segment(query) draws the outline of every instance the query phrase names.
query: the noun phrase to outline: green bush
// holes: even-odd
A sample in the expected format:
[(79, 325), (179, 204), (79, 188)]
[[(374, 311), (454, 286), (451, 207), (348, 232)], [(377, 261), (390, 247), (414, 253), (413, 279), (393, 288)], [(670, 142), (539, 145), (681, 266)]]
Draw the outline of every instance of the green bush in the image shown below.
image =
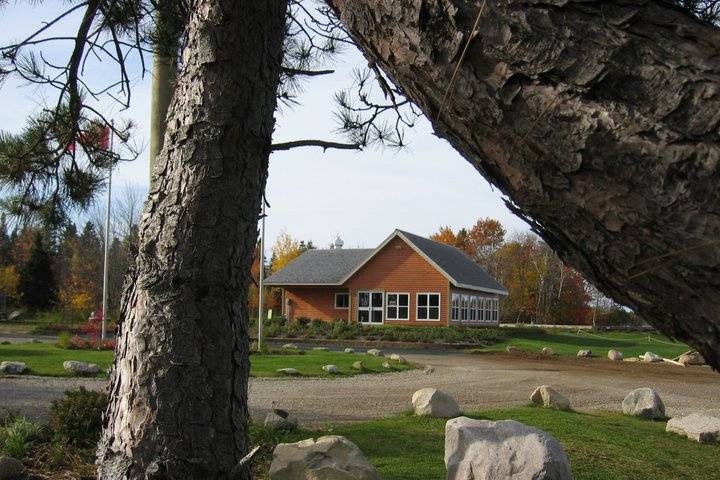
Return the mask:
[(72, 347), (72, 343), (71, 339), (72, 337), (70, 333), (66, 331), (62, 331), (58, 336), (58, 339), (56, 344), (59, 348), (66, 349), (71, 349)]
[(102, 424), (101, 418), (107, 404), (107, 397), (105, 393), (90, 391), (81, 387), (76, 390), (66, 390), (64, 399), (53, 401), (50, 413), (50, 425), (56, 436), (74, 446), (87, 447), (94, 445), (99, 439)]
[(5, 455), (20, 459), (26, 456), (30, 447), (34, 443), (47, 439), (47, 432), (42, 425), (30, 421), (22, 417), (12, 417), (5, 422), (0, 428), (0, 455)]
[(315, 338), (324, 338), (330, 334), (330, 324), (319, 319), (313, 319), (310, 324), (307, 330), (309, 336)]

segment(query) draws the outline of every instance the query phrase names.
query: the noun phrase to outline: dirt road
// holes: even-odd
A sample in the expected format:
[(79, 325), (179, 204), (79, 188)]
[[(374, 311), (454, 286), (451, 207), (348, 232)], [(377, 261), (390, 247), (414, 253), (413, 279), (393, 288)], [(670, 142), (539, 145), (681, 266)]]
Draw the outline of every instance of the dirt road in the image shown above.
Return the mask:
[[(658, 390), (666, 405), (668, 414), (673, 415), (699, 411), (720, 416), (720, 375), (704, 367), (679, 367), (663, 364), (615, 363), (600, 359), (575, 360), (566, 358), (518, 357), (505, 354), (490, 354), (476, 355), (454, 352), (405, 354), (410, 361), (435, 366), (435, 373), (428, 375), (419, 370), (408, 372), (335, 379), (252, 379), (250, 386), (250, 407), (253, 417), (260, 419), (274, 404), (291, 410), (306, 425), (360, 420), (384, 416), (408, 410), (412, 393), (422, 387), (435, 387), (453, 394), (465, 411), (471, 411), (527, 404), (531, 390), (542, 384), (551, 385), (569, 398), (576, 410), (618, 410), (625, 395), (634, 388), (648, 386)], [(23, 377), (0, 379), (0, 406), (21, 411), (35, 418), (45, 418), (52, 398), (60, 397), (65, 389), (82, 385), (97, 389), (104, 388), (104, 381)]]

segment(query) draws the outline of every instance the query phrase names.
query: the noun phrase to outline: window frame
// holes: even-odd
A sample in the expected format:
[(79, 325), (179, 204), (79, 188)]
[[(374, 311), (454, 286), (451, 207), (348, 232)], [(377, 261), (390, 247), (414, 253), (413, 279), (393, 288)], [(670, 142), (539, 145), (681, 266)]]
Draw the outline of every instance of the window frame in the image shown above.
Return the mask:
[[(385, 320), (394, 321), (410, 321), (410, 312), (411, 308), (410, 301), (410, 292), (386, 292), (385, 297)], [(401, 307), (399, 300), (399, 296), (403, 295), (407, 297), (407, 318), (399, 318), (399, 310)], [(398, 304), (394, 307), (396, 310), (396, 317), (394, 318), (390, 316), (388, 309), (391, 308), (388, 297), (391, 295), (396, 295)]]
[[(442, 296), (440, 292), (416, 292), (416, 316), (415, 318), (417, 322), (437, 322), (441, 321), (442, 317)], [(438, 297), (438, 303), (437, 307), (431, 307), (430, 300), (430, 296), (434, 295)], [(424, 308), (427, 309), (427, 317), (429, 318), (421, 319), (419, 316), (419, 312), (420, 308)], [(430, 308), (438, 308), (438, 314), (437, 318), (430, 318)], [(421, 307), (420, 304), (419, 299), (423, 295), (427, 295), (427, 304)]]
[[(348, 310), (350, 307), (350, 293), (348, 292), (336, 292), (334, 295), (334, 309), (339, 310)], [(343, 307), (338, 307), (338, 297), (343, 295), (346, 296), (347, 300), (347, 306)]]

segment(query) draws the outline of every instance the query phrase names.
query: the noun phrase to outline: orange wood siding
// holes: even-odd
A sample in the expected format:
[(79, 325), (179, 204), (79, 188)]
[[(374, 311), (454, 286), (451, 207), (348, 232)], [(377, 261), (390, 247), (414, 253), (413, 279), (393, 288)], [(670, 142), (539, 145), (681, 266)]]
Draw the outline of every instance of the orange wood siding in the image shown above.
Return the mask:
[[(357, 313), (358, 291), (377, 290), (386, 293), (409, 293), (410, 320), (385, 320), (385, 324), (402, 325), (444, 326), (448, 325), (449, 292), (450, 288), (449, 281), (423, 258), (401, 239), (396, 237), (392, 240), (346, 283), (351, 295), (351, 319), (357, 321)], [(416, 321), (416, 298), (417, 293), (440, 293), (440, 321)]]
[(348, 309), (335, 309), (335, 293), (342, 293), (348, 291), (345, 289), (334, 287), (289, 287), (285, 289), (285, 313), (288, 319), (293, 320), (303, 316), (312, 319), (320, 319), (326, 321), (331, 321), (337, 319), (348, 319)]

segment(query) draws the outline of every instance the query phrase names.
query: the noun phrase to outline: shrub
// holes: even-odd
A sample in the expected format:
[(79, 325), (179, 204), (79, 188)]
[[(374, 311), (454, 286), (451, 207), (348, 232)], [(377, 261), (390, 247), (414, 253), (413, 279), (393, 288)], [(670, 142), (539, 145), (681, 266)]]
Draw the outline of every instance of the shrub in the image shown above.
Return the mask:
[(26, 456), (31, 445), (36, 442), (46, 439), (47, 433), (44, 428), (40, 424), (32, 422), (22, 417), (12, 417), (0, 429), (0, 455), (5, 455), (17, 458), (22, 458)]
[(91, 391), (81, 387), (77, 390), (66, 390), (64, 399), (53, 401), (50, 413), (50, 426), (58, 438), (75, 446), (88, 447), (97, 443), (100, 435), (102, 414), (107, 404), (107, 397), (105, 393)]
[(65, 349), (69, 349), (73, 348), (70, 332), (64, 331), (58, 335), (58, 339), (56, 345), (60, 348)]
[(308, 336), (315, 338), (322, 338), (328, 336), (330, 332), (330, 324), (319, 319), (313, 319), (307, 329)]

